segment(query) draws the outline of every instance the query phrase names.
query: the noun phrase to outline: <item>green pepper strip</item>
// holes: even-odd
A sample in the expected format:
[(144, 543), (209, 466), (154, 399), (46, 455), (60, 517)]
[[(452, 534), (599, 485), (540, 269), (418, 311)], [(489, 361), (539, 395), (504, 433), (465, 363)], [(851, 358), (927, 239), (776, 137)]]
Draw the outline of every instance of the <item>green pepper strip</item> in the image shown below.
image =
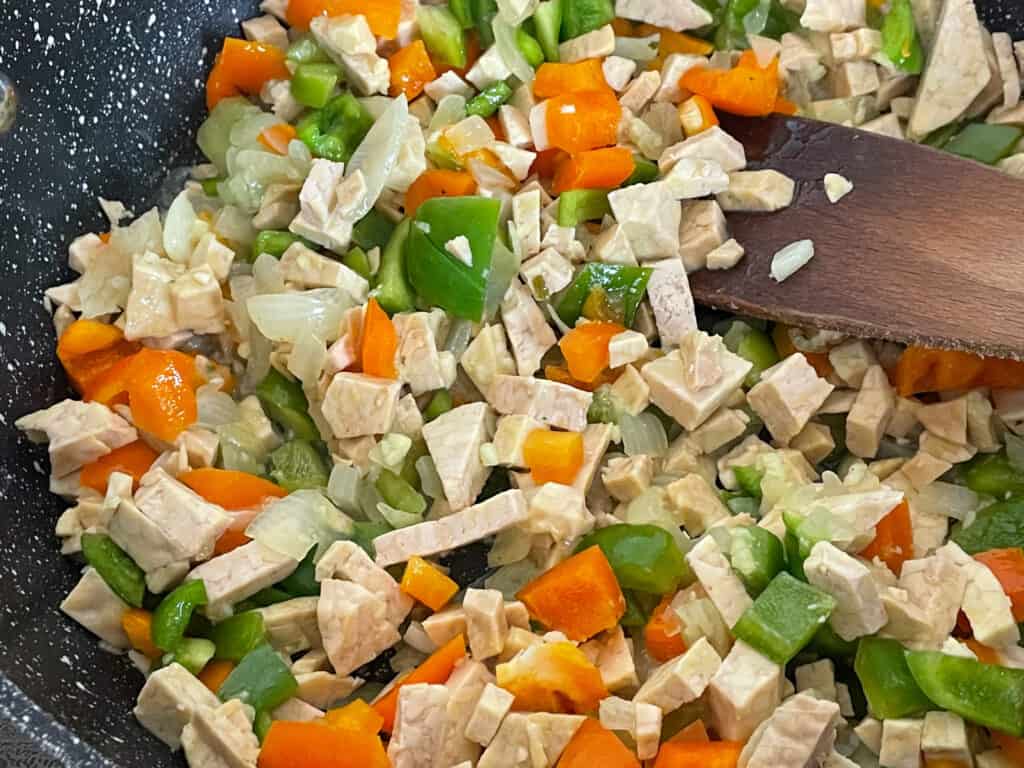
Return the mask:
[(1003, 452), (977, 457), (963, 468), (963, 481), (969, 488), (977, 493), (998, 498), (1024, 494), (1024, 473), (1012, 466), (1004, 450)]
[(396, 229), (396, 225), (388, 216), (373, 208), (361, 219), (354, 225), (352, 235), (352, 242), (361, 249), (368, 251), (375, 247), (383, 249), (388, 245)]
[(1013, 152), (1024, 131), (1018, 127), (1009, 125), (970, 123), (948, 141), (943, 148), (947, 152), (983, 163), (993, 165)]
[(498, 13), (497, 0), (468, 0), (472, 11), (472, 16), (478, 35), (481, 48), (486, 49), (492, 46), (495, 41), (492, 25), (493, 20)]
[(165, 654), (161, 660), (163, 667), (173, 663), (178, 663), (194, 675), (198, 675), (214, 655), (215, 651), (214, 643), (209, 640), (200, 638), (182, 638), (174, 652)]
[(112, 591), (128, 604), (137, 608), (142, 606), (146, 588), (144, 572), (127, 553), (122, 550), (108, 535), (88, 532), (81, 535), (82, 552), (87, 563), (92, 566)]
[(749, 593), (755, 597), (763, 592), (776, 575), (785, 570), (785, 552), (782, 542), (772, 533), (766, 529), (756, 526), (739, 526), (732, 529), (730, 553), (729, 554), (732, 567), (737, 573)]
[(251, 610), (234, 615), (215, 625), (210, 633), (210, 639), (215, 645), (215, 659), (237, 662), (258, 646), (264, 639), (264, 623), (262, 614), (257, 611)]
[(410, 311), (415, 308), (415, 298), (406, 273), (406, 246), (412, 226), (412, 219), (405, 219), (394, 231), (382, 254), (380, 266), (374, 280), (377, 301), (384, 310), (392, 314)]
[(733, 634), (746, 642), (765, 656), (780, 664), (788, 663), (811, 639), (820, 626), (826, 622), (835, 606), (835, 601), (831, 596), (814, 587), (799, 581), (788, 573), (782, 572), (777, 575), (744, 613), (733, 629)]
[(279, 259), (289, 247), (295, 243), (300, 242), (309, 247), (314, 246), (309, 241), (288, 231), (276, 230), (263, 230), (258, 233), (253, 243), (251, 251), (250, 261), (255, 261), (258, 256), (265, 253)]
[(585, 221), (599, 220), (604, 216), (611, 213), (611, 207), (608, 198), (608, 191), (601, 189), (576, 189), (563, 192), (558, 199), (558, 225), (563, 226), (569, 226), (574, 227)]
[(184, 636), (195, 609), (207, 604), (207, 594), (203, 580), (186, 581), (162, 599), (153, 614), (151, 633), (153, 643), (163, 651), (174, 652)]
[(638, 305), (645, 295), (647, 284), (653, 269), (613, 264), (587, 263), (564, 293), (557, 306), (557, 313), (564, 323), (570, 327), (574, 326), (583, 313), (584, 304), (590, 296), (592, 291), (601, 291), (609, 302), (613, 305), (621, 323), (628, 327), (632, 325)]
[(563, 0), (561, 31), (561, 40), (568, 40), (598, 29), (612, 22), (616, 16), (612, 0)]
[(779, 362), (779, 355), (771, 338), (768, 334), (741, 321), (736, 321), (731, 324), (723, 340), (729, 350), (752, 363), (753, 367), (744, 380), (744, 385), (749, 388), (755, 385), (760, 379), (762, 372)]
[(506, 103), (512, 97), (512, 90), (504, 81), (498, 81), (487, 86), (467, 103), (466, 108), (467, 115), (474, 115), (486, 118), (492, 116), (502, 104)]
[(659, 173), (658, 165), (638, 154), (634, 154), (634, 170), (622, 185), (624, 187), (640, 183), (649, 183), (657, 180)]
[(737, 482), (745, 494), (754, 498), (760, 499), (762, 495), (761, 486), (761, 481), (763, 477), (763, 471), (753, 466), (735, 466), (733, 469)]
[(289, 429), (296, 438), (314, 441), (320, 439), (319, 431), (308, 413), (308, 402), (299, 383), (290, 380), (272, 367), (268, 374), (255, 389), (255, 393), (271, 418), (279, 424)]
[(368, 257), (366, 253), (361, 247), (355, 246), (350, 249), (341, 260), (344, 265), (364, 278), (368, 280), (372, 277), (372, 274)]
[(516, 34), (516, 41), (517, 47), (532, 68), (537, 69), (545, 60), (545, 54), (538, 40), (522, 27), (518, 27)]
[(376, 481), (375, 486), (385, 503), (394, 508), (412, 515), (421, 515), (426, 511), (427, 505), (425, 498), (411, 485), (406, 480), (394, 473), (386, 469), (381, 471)]
[(471, 0), (449, 0), (448, 7), (459, 23), (462, 29), (471, 29), (474, 25), (473, 14), (471, 6)]
[(423, 420), (428, 423), (452, 409), (454, 404), (451, 393), (447, 390), (438, 390), (432, 396), (427, 406), (423, 412)]
[(932, 651), (905, 651), (906, 662), (914, 679), (926, 696), (939, 707), (954, 713), (974, 723), (1019, 737), (1024, 736), (1024, 670), (983, 663), (971, 658), (955, 656)]
[(302, 105), (314, 108), (322, 108), (328, 103), (341, 78), (341, 71), (337, 65), (330, 63), (305, 63), (298, 66), (293, 74), (290, 84), (291, 93), (294, 99)]
[(950, 538), (970, 555), (993, 549), (1019, 547), (1024, 539), (1024, 500), (1015, 499), (994, 504), (979, 511), (973, 523), (966, 527), (957, 527)]
[(683, 555), (671, 534), (661, 527), (647, 524), (621, 524), (609, 526), (593, 532), (584, 537), (576, 548), (578, 552), (595, 545), (599, 546), (609, 562), (621, 587), (625, 589), (660, 595), (675, 591), (681, 583), (692, 581), (693, 577)]
[(416, 11), (416, 16), (422, 38), (427, 49), (437, 58), (454, 68), (461, 69), (467, 65), (467, 53), (463, 26), (452, 8), (440, 5), (430, 6), (423, 5)]
[(920, 74), (923, 68), (924, 54), (917, 32), (910, 0), (892, 0), (889, 11), (885, 14), (881, 30), (883, 52), (897, 67), (909, 74)]
[(546, 0), (538, 5), (533, 17), (537, 40), (543, 52), (545, 59), (550, 62), (558, 62), (560, 58), (559, 51), (560, 32), (562, 20), (562, 6), (563, 0)]
[(658, 595), (644, 592), (629, 590), (624, 590), (623, 594), (626, 602), (626, 611), (620, 620), (621, 626), (629, 628), (640, 628), (645, 626), (660, 599)]
[(316, 110), (302, 118), (296, 127), (298, 138), (304, 142), (315, 157), (321, 157), (336, 162), (347, 162), (374, 122), (373, 117), (350, 93), (344, 93), (332, 99), (321, 109)]
[(276, 587), (294, 597), (316, 596), (320, 594), (320, 584), (315, 577), (315, 563), (314, 558), (316, 551), (314, 547), (300, 562), (297, 568), (287, 577), (278, 583)]
[(932, 704), (922, 691), (908, 667), (903, 648), (896, 640), (872, 637), (865, 637), (860, 640), (854, 664), (854, 668), (866, 696), (871, 714), (880, 719), (901, 718), (930, 709)]
[(268, 711), (274, 709), (293, 695), (299, 685), (287, 665), (269, 644), (263, 644), (246, 655), (229, 675), (217, 693), (222, 702), (235, 698), (259, 711)]
[(274, 481), (289, 492), (305, 489), (323, 488), (327, 486), (329, 474), (326, 464), (315, 446), (306, 440), (294, 439), (283, 444), (269, 455), (270, 475)]
[(290, 46), (287, 52), (287, 58), (296, 64), (321, 63), (327, 63), (331, 60), (315, 41), (311, 35), (304, 35), (294, 41)]

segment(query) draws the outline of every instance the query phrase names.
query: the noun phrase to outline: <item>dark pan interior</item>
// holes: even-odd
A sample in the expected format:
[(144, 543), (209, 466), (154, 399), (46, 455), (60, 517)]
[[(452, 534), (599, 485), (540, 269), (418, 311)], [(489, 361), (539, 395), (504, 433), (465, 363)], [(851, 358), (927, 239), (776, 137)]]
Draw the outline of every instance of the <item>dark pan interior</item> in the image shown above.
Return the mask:
[[(143, 678), (124, 659), (100, 652), (94, 639), (60, 615), (57, 605), (77, 579), (76, 564), (60, 556), (52, 527), (64, 505), (47, 493), (46, 452), (29, 444), (12, 430), (15, 418), (65, 397), (69, 391), (54, 357), (52, 326), (41, 302), (43, 288), (67, 280), (66, 247), (77, 233), (105, 229), (95, 196), (119, 199), (138, 213), (170, 199), (161, 189), (170, 173), (195, 159), (193, 134), (204, 113), (202, 82), (222, 37), (238, 33), (238, 21), (256, 14), (256, 2), (117, 0), (40, 3), (23, 0), (0, 0), (0, 67), (17, 85), (21, 103), (14, 132), (0, 138), (0, 579), (0, 721), (13, 721), (48, 754), (74, 766), (112, 765), (155, 768), (184, 764), (139, 727), (129, 712)], [(1024, 37), (1024, 9), (1019, 0), (977, 1), (989, 28)]]

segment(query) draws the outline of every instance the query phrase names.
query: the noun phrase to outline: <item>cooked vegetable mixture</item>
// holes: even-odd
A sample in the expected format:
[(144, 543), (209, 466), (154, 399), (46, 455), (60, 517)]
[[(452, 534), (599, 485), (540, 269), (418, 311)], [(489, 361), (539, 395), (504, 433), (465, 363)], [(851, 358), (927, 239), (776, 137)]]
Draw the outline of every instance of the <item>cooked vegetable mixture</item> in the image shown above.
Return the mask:
[[(50, 290), (62, 366), (78, 395), (17, 421), (33, 440), (49, 442), (52, 491), (73, 501), (55, 525), (64, 552), (87, 565), (61, 609), (146, 675), (134, 712), (140, 723), (196, 768), (626, 768), (1007, 767), (1024, 763), (1024, 363), (846, 337), (833, 332), (695, 311), (686, 274), (737, 265), (747, 245), (729, 238), (729, 211), (776, 211), (793, 203), (795, 182), (772, 169), (747, 170), (744, 147), (720, 128), (717, 115), (801, 114), (919, 141), (1024, 175), (1018, 42), (983, 29), (969, 0), (457, 0), (421, 6), (414, 0), (264, 0), (266, 15), (242, 23), (245, 39), (227, 38), (206, 83), (209, 114), (197, 137), (206, 159), (168, 209), (134, 214), (105, 200), (110, 232), (80, 236), (69, 248), (76, 281)], [(764, 279), (783, 280), (813, 262), (813, 238), (780, 250)], [(817, 191), (839, 206), (858, 181), (830, 172)]]

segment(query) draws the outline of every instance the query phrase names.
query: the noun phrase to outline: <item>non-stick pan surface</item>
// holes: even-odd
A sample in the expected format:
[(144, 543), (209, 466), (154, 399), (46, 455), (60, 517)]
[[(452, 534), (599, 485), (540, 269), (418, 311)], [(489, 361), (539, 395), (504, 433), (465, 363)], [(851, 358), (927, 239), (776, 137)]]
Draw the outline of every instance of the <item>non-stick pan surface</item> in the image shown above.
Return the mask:
[[(224, 35), (238, 33), (238, 22), (257, 13), (256, 2), (111, 0), (0, 0), (0, 68), (17, 84), (20, 106), (14, 131), (0, 138), (0, 511), (0, 718), (23, 729), (43, 753), (77, 768), (109, 765), (154, 768), (184, 764), (138, 725), (129, 712), (143, 679), (123, 658), (100, 652), (95, 639), (63, 617), (56, 607), (78, 578), (74, 562), (60, 556), (52, 528), (64, 505), (47, 491), (46, 451), (28, 443), (12, 429), (15, 418), (66, 397), (69, 391), (53, 354), (53, 329), (41, 301), (43, 288), (67, 280), (66, 249), (75, 234), (106, 229), (95, 197), (121, 200), (139, 214), (154, 204), (167, 205), (167, 176), (195, 159), (194, 132), (204, 113), (201, 84)], [(989, 28), (1024, 37), (1024, 4), (1019, 0), (977, 1)], [(0, 765), (33, 765), (32, 759), (7, 752), (0, 741)], [(475, 563), (466, 557), (457, 569), (473, 571)]]

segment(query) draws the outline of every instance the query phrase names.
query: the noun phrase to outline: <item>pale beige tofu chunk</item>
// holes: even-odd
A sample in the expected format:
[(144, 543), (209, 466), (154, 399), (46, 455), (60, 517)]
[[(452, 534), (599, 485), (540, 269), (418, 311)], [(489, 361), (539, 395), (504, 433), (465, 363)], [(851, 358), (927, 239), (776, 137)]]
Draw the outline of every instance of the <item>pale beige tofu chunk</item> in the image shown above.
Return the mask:
[(448, 389), (455, 381), (457, 364), (451, 352), (438, 350), (438, 334), (443, 330), (434, 313), (416, 312), (395, 315), (394, 327), (398, 337), (398, 347), (395, 362), (400, 379), (409, 385), (412, 394), (416, 396), (439, 389)]
[[(435, 613), (423, 620), (422, 624), (423, 630), (435, 646), (439, 647), (460, 634), (467, 634), (467, 621), (464, 609), (460, 606), (454, 606)], [(528, 611), (523, 603), (516, 601), (505, 602), (505, 616), (510, 629), (510, 637), (516, 628), (523, 630), (529, 630), (530, 622)]]
[(307, 703), (296, 697), (291, 697), (270, 712), (271, 716), (273, 720), (278, 720), (298, 722), (309, 722), (321, 719), (324, 715), (323, 711)]
[(801, 693), (786, 700), (759, 729), (754, 732), (744, 749), (740, 759), (749, 768), (776, 768), (780, 766), (803, 766), (819, 764), (831, 753), (836, 735), (836, 726), (841, 720), (838, 704)]
[(800, 665), (794, 671), (796, 693), (811, 690), (815, 692), (816, 697), (838, 702), (838, 691), (835, 679), (835, 665), (831, 659), (822, 659), (816, 662)]
[(510, 713), (504, 719), (496, 735), (477, 763), (477, 768), (554, 768), (563, 751), (585, 719), (583, 715), (574, 715), (539, 713)]
[(469, 588), (466, 592), (463, 603), (467, 626), (469, 646), (474, 659), (481, 661), (499, 655), (503, 648), (509, 629), (504, 608), (504, 599), (502, 593), (498, 590)]
[(706, 255), (706, 265), (709, 270), (725, 270), (730, 269), (736, 266), (745, 254), (745, 249), (734, 239), (730, 238)]
[(682, 655), (658, 667), (647, 679), (632, 700), (638, 704), (642, 703), (653, 704), (666, 714), (674, 711), (684, 704), (695, 700), (702, 696), (722, 664), (721, 658), (706, 638), (702, 638)]
[(548, 535), (557, 542), (573, 541), (589, 532), (594, 526), (594, 517), (586, 508), (584, 488), (549, 482), (543, 484), (532, 493), (528, 505), (528, 518), (521, 528), (528, 533)]
[(679, 254), (688, 273), (707, 267), (709, 257), (729, 240), (727, 223), (721, 207), (716, 200), (689, 200), (682, 203), (682, 216), (680, 228), (680, 241)]
[(446, 724), (447, 732), (444, 746), (441, 751), (439, 765), (448, 766), (466, 760), (474, 762), (478, 759), (481, 751), (480, 745), (466, 736), (467, 727), (486, 688), (494, 683), (494, 676), (482, 662), (466, 658), (458, 663), (445, 684), (449, 692), (449, 696), (446, 711)]
[(934, 482), (952, 468), (952, 464), (937, 458), (925, 452), (920, 451), (903, 464), (899, 470), (914, 489), (920, 490)]
[(373, 377), (360, 373), (340, 373), (335, 374), (324, 395), (322, 406), (323, 414), (335, 437), (342, 439), (377, 435), (389, 432), (393, 423), (402, 386), (401, 382)]
[(344, 289), (357, 303), (365, 302), (370, 285), (367, 280), (340, 262), (317, 253), (300, 242), (291, 244), (281, 257), (279, 263), (283, 279), (301, 289), (334, 287)]
[(481, 460), (481, 446), (490, 440), (494, 430), (495, 415), (486, 403), (471, 403), (452, 409), (423, 426), (423, 436), (435, 464), (445, 492), (445, 497), (453, 511), (459, 511), (473, 504), (487, 480), (490, 470)]
[(849, 61), (838, 64), (831, 74), (831, 82), (835, 96), (841, 98), (848, 98), (860, 96), (876, 92), (880, 85), (878, 66), (871, 60), (858, 60), (856, 61)]
[(321, 594), (317, 608), (318, 625), (324, 646), (336, 674), (346, 675), (376, 657), (379, 653), (397, 643), (401, 636), (393, 624), (388, 620), (386, 603), (380, 598), (354, 582), (327, 579), (321, 582)]
[(296, 674), (293, 669), (298, 685), (296, 696), (312, 706), (325, 710), (329, 709), (337, 702), (346, 697), (362, 685), (363, 680), (356, 677), (345, 677), (321, 670)]
[(792, 203), (795, 192), (795, 183), (790, 177), (771, 169), (755, 171), (738, 171), (730, 173), (728, 189), (718, 193), (715, 197), (724, 212), (773, 212), (784, 209)]
[(880, 764), (893, 768), (920, 768), (923, 726), (923, 719), (888, 719), (883, 721), (879, 760)]
[(739, 437), (745, 432), (750, 420), (748, 415), (740, 409), (722, 406), (706, 421), (688, 436), (697, 449), (706, 454), (713, 453)]
[(919, 437), (919, 447), (920, 451), (927, 453), (940, 460), (955, 464), (968, 461), (978, 452), (974, 446), (954, 443), (925, 430)]
[(611, 392), (622, 404), (626, 411), (635, 416), (645, 410), (649, 405), (650, 388), (635, 366), (631, 364), (624, 367), (623, 371), (612, 385)]
[(633, 640), (626, 637), (621, 625), (602, 633), (595, 638), (583, 644), (579, 647), (597, 667), (601, 675), (602, 681), (607, 689), (612, 692), (637, 687), (639, 682), (633, 655)]
[(628, 457), (616, 457), (609, 460), (602, 472), (602, 481), (605, 488), (610, 495), (618, 501), (627, 503), (638, 496), (651, 485), (654, 474), (654, 463), (651, 455), (643, 454), (638, 456)]
[(494, 379), (498, 375), (513, 375), (517, 372), (515, 362), (508, 348), (504, 328), (499, 324), (484, 326), (467, 348), (459, 362), (473, 383), (482, 394), (487, 395)]
[(523, 448), (530, 433), (539, 429), (546, 429), (543, 424), (530, 416), (522, 415), (508, 415), (499, 417), (492, 443), (495, 449), (499, 465), (515, 467), (525, 467), (525, 460), (523, 456)]
[(277, 650), (290, 656), (303, 651), (322, 648), (322, 641), (317, 621), (317, 612), (318, 596), (295, 598), (257, 609), (262, 616), (267, 641)]
[(830, 624), (837, 634), (845, 640), (852, 640), (865, 635), (874, 634), (886, 624), (888, 618), (875, 582), (869, 569), (860, 561), (826, 541), (815, 544), (803, 567), (809, 583), (831, 595), (836, 600), (836, 607), (830, 618)]
[(745, 151), (742, 144), (718, 126), (712, 126), (711, 128), (670, 147), (666, 150), (659, 160), (659, 169), (662, 174), (668, 174), (676, 163), (685, 158), (715, 161), (725, 172), (741, 171), (746, 165)]
[(860, 339), (850, 339), (828, 350), (828, 358), (837, 376), (848, 386), (856, 388), (861, 387), (865, 375), (870, 367), (877, 364), (877, 358), (872, 347), (867, 341)]
[(14, 423), (18, 429), (24, 431), (30, 440), (37, 443), (48, 442), (52, 476), (56, 478), (63, 477), (98, 459), (114, 450), (138, 439), (138, 434), (132, 425), (102, 404), (67, 399), (47, 408), (21, 417)]
[(996, 434), (993, 415), (994, 408), (986, 393), (976, 390), (967, 393), (967, 426), (969, 442), (977, 448), (979, 452), (986, 453), (997, 452), (1000, 447), (1000, 442)]
[(501, 317), (516, 363), (519, 376), (532, 376), (540, 367), (543, 356), (556, 342), (556, 338), (543, 312), (539, 307), (527, 288), (515, 279), (501, 304)]
[(950, 442), (960, 445), (967, 445), (967, 397), (958, 397), (957, 398), (936, 403), (923, 405), (918, 408), (916, 414), (918, 421), (932, 434)]
[(653, 182), (646, 184), (637, 184), (616, 190), (609, 194), (609, 201), (615, 219), (627, 237), (638, 261), (651, 261), (673, 257), (678, 253), (681, 216), (681, 207), (664, 182)]
[(181, 746), (182, 731), (197, 711), (211, 711), (221, 705), (215, 694), (177, 662), (172, 663), (152, 673), (140, 691), (133, 714), (146, 729), (174, 750)]
[(260, 750), (260, 745), (252, 726), (253, 709), (238, 699), (233, 699), (214, 709), (203, 708), (194, 712), (189, 722), (182, 731), (181, 742), (188, 764), (194, 768), (256, 768)]
[(693, 537), (700, 536), (716, 524), (730, 517), (730, 512), (709, 482), (699, 474), (693, 473), (671, 483), (665, 488), (667, 502), (677, 515), (687, 532)]
[(782, 677), (782, 668), (759, 653), (742, 641), (736, 641), (708, 686), (708, 703), (710, 710), (710, 723), (722, 739), (746, 741), (760, 724), (769, 717), (779, 704)]
[(654, 313), (659, 336), (664, 349), (679, 345), (688, 333), (697, 329), (695, 307), (685, 267), (680, 259), (673, 258), (655, 263), (647, 288), (647, 295)]
[(450, 693), (446, 686), (421, 683), (404, 686), (399, 690), (394, 727), (388, 747), (388, 757), (393, 768), (444, 768), (439, 759), (447, 736), (446, 711)]
[(862, 458), (869, 458), (877, 455), (880, 441), (895, 408), (895, 395), (884, 369), (878, 365), (874, 365), (866, 372), (858, 395), (847, 417), (846, 426), (846, 444), (851, 453)]
[(790, 442), (790, 446), (801, 453), (810, 464), (814, 465), (831, 455), (835, 448), (835, 443), (830, 429), (826, 424), (810, 421)]
[(233, 605), (285, 578), (293, 572), (298, 565), (298, 561), (276, 551), (257, 541), (252, 541), (225, 553), (217, 556), (193, 569), (188, 575), (187, 580), (203, 580), (208, 602), (203, 611), (210, 617), (228, 616)]
[(713, 19), (708, 11), (693, 0), (683, 0), (670, 4), (666, 4), (652, 0), (619, 0), (616, 4), (616, 14), (624, 18), (645, 22), (653, 25), (666, 27), (678, 32), (702, 27), (712, 23)]
[(969, 766), (972, 762), (972, 754), (969, 743), (966, 725), (961, 717), (950, 712), (934, 711), (925, 713), (921, 737), (921, 747), (926, 763), (948, 761), (953, 764)]
[(656, 71), (645, 71), (633, 79), (619, 99), (622, 107), (638, 115), (650, 103), (661, 86), (661, 74)]
[(609, 339), (609, 367), (618, 368), (633, 363), (642, 358), (648, 353), (649, 347), (646, 337), (638, 331), (626, 330)]
[(504, 415), (515, 414), (530, 416), (547, 425), (571, 431), (582, 432), (587, 426), (587, 413), (593, 399), (593, 394), (558, 382), (522, 376), (496, 375), (493, 380), (488, 397), (489, 401), (497, 412)]
[(110, 588), (96, 570), (91, 567), (87, 567), (78, 583), (61, 603), (60, 607), (63, 612), (102, 640), (115, 648), (130, 648), (131, 644), (121, 624), (121, 618), (129, 606), (116, 594)]
[(749, 404), (762, 419), (774, 438), (783, 444), (787, 444), (799, 434), (835, 388), (819, 376), (802, 353), (795, 353), (763, 373), (759, 382), (748, 392), (747, 399)]
[(737, 623), (742, 615), (753, 603), (739, 578), (731, 567), (714, 538), (705, 536), (686, 555), (687, 562), (725, 622), (731, 628)]
[(466, 726), (465, 733), (466, 738), (484, 747), (488, 746), (496, 734), (504, 718), (510, 711), (514, 698), (512, 694), (489, 682), (485, 687), (477, 702), (472, 715)]
[(398, 582), (385, 570), (376, 564), (362, 547), (351, 541), (338, 541), (331, 545), (316, 564), (315, 575), (317, 581), (328, 579), (341, 579), (355, 582), (384, 600), (388, 607), (388, 616), (390, 621), (397, 626), (405, 619), (413, 606), (413, 599), (400, 590)]

